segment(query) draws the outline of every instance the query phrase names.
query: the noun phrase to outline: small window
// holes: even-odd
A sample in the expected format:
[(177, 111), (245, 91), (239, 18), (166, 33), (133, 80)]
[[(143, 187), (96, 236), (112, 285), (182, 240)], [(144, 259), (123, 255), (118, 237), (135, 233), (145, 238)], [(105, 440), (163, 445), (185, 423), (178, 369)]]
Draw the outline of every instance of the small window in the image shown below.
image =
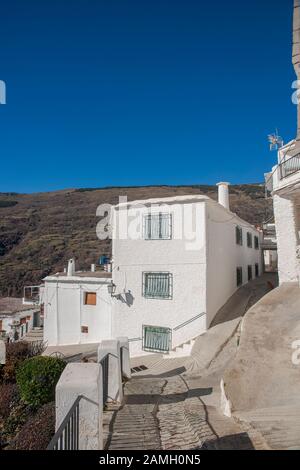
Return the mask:
[(259, 265), (257, 262), (255, 265), (255, 277), (258, 277), (259, 275)]
[(248, 281), (251, 281), (252, 279), (252, 265), (248, 265)]
[(249, 232), (247, 232), (247, 246), (250, 248), (252, 248), (252, 234)]
[(172, 235), (172, 218), (171, 214), (167, 213), (158, 213), (156, 214), (148, 214), (144, 216), (144, 239), (149, 240), (166, 240), (171, 239)]
[(88, 333), (88, 326), (81, 326), (81, 333)]
[(87, 305), (96, 305), (96, 293), (92, 292), (86, 292), (85, 295), (84, 300), (84, 304)]
[(172, 299), (172, 273), (150, 272), (147, 273), (143, 273), (143, 295), (145, 298), (160, 299)]
[(243, 283), (243, 274), (242, 267), (237, 267), (236, 271), (237, 285), (238, 287), (242, 285)]
[(243, 243), (243, 235), (242, 228), (238, 226), (236, 226), (236, 244), (241, 245), (242, 247)]
[(257, 249), (258, 251), (259, 247), (259, 240), (258, 236), (254, 236), (254, 245), (255, 249)]

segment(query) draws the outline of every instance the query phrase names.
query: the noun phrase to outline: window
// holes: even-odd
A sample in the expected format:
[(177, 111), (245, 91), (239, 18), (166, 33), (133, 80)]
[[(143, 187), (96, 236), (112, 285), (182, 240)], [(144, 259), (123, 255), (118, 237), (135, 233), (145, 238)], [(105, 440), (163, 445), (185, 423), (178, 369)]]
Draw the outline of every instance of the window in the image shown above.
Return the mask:
[(88, 333), (88, 326), (81, 326), (81, 333)]
[(252, 234), (249, 232), (247, 232), (247, 246), (251, 248), (252, 248)]
[(172, 273), (152, 272), (147, 272), (143, 274), (143, 295), (145, 298), (160, 299), (172, 299)]
[(237, 286), (241, 286), (243, 283), (243, 274), (242, 267), (237, 267), (236, 272), (237, 282)]
[(84, 304), (87, 305), (96, 305), (96, 293), (92, 292), (86, 292), (84, 298)]
[(242, 228), (238, 226), (236, 226), (236, 244), (241, 245), (243, 245), (243, 235)]
[(255, 249), (259, 249), (259, 240), (258, 236), (254, 236), (254, 245)]
[(148, 214), (144, 216), (144, 239), (149, 240), (164, 240), (171, 239), (172, 235), (172, 218), (171, 214), (167, 213), (158, 213), (156, 214)]
[(252, 280), (252, 265), (248, 265), (248, 281)]
[(255, 265), (255, 277), (258, 277), (259, 275), (259, 265), (257, 262)]

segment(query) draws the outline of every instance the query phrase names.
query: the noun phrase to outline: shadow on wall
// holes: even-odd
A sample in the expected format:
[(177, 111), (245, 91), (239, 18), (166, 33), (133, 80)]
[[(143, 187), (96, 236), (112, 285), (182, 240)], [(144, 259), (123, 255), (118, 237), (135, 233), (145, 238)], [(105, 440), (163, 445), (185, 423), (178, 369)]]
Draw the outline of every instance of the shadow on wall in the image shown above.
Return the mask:
[(124, 293), (125, 294), (120, 294), (116, 295), (117, 300), (118, 300), (123, 303), (124, 303), (129, 307), (131, 307), (132, 306), (134, 302), (134, 298), (130, 290), (129, 291)]

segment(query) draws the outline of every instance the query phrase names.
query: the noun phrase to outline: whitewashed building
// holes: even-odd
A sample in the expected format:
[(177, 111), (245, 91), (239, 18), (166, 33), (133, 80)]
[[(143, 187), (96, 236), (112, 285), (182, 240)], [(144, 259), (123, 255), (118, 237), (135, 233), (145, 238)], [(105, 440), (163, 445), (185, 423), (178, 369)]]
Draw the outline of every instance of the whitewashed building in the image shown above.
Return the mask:
[(0, 298), (0, 335), (5, 340), (9, 339), (11, 341), (24, 338), (33, 328), (39, 324), (40, 312), (40, 306), (28, 303), (24, 304), (21, 298), (9, 297)]
[[(300, 106), (298, 102), (298, 128), (296, 138), (279, 149), (277, 165), (272, 168), (272, 172), (266, 175), (267, 187), (272, 193), (273, 199), (275, 221), (278, 252), (278, 261), (279, 283), (299, 281), (300, 277)], [(293, 62), (297, 79), (300, 80), (300, 4), (299, 0), (294, 0), (294, 7), (293, 55)]]
[(97, 343), (104, 339), (128, 336), (132, 356), (155, 351), (169, 352), (206, 331), (217, 312), (234, 292), (240, 286), (261, 274), (262, 260), (260, 247), (261, 233), (229, 210), (228, 183), (219, 183), (219, 203), (205, 196), (195, 195), (127, 202), (113, 207), (111, 216), (112, 240), (112, 274), (101, 271), (80, 273), (75, 271), (74, 265), (69, 266), (68, 272), (49, 276), (45, 279), (44, 300), (45, 317), (44, 322), (45, 339), (50, 346)]

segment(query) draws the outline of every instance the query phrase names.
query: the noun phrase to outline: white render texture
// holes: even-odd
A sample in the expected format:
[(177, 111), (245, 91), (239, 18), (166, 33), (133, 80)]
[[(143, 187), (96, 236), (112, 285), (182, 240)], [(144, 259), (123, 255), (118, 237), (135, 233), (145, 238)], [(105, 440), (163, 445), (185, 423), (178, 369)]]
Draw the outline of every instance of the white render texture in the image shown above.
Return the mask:
[(131, 372), (130, 355), (128, 338), (126, 337), (120, 337), (116, 339), (118, 340), (120, 344), (121, 355), (122, 359), (121, 364), (121, 370), (122, 376), (129, 380), (131, 379)]
[(280, 284), (284, 282), (292, 282), (298, 280), (298, 266), (299, 262), (296, 257), (297, 241), (296, 226), (294, 205), (293, 201), (275, 194), (273, 198), (275, 220), (276, 224), (276, 231), (278, 255), (278, 262), (279, 280)]
[(69, 363), (64, 370), (56, 386), (56, 430), (57, 430), (76, 399), (80, 394), (84, 397), (80, 400), (79, 413), (79, 450), (103, 450), (102, 412), (102, 372), (100, 364), (90, 363)]
[(123, 399), (123, 395), (122, 376), (121, 372), (120, 349), (120, 342), (117, 340), (105, 340), (100, 343), (98, 350), (98, 363), (101, 363), (102, 360), (108, 353), (108, 402), (116, 402), (121, 403)]
[[(112, 217), (113, 233), (113, 280), (116, 285), (116, 295), (113, 300), (113, 326), (112, 337), (129, 336), (130, 352), (132, 356), (144, 354), (142, 347), (143, 325), (167, 327), (172, 330), (172, 349), (198, 336), (206, 331), (218, 310), (236, 290), (236, 267), (241, 266), (243, 270), (243, 281), (247, 283), (247, 267), (251, 263), (254, 277), (255, 262), (259, 265), (260, 275), (262, 268), (261, 250), (254, 249), (254, 235), (258, 236), (261, 242), (261, 234), (252, 226), (219, 204), (203, 196), (189, 196), (140, 201), (136, 201), (115, 207)], [(172, 216), (172, 238), (167, 240), (145, 240), (143, 236), (143, 216), (148, 213), (154, 200), (157, 208), (151, 207), (151, 213), (160, 212), (169, 212)], [(142, 282), (144, 272), (170, 272), (173, 278), (172, 299), (151, 299), (143, 297)], [(120, 226), (125, 217), (123, 210), (130, 208), (129, 216), (136, 220), (128, 237), (123, 236)], [(196, 240), (191, 240), (185, 229), (192, 223), (196, 213), (198, 232)], [(236, 245), (235, 225), (241, 226), (243, 230), (243, 246)], [(253, 248), (247, 248), (246, 237), (247, 230), (251, 233), (253, 238)], [(187, 217), (183, 219), (182, 213)]]
[[(45, 305), (44, 310), (44, 340), (48, 342), (48, 346), (80, 344), (94, 343), (98, 343), (102, 340), (111, 338), (111, 299), (107, 289), (107, 285), (111, 279), (93, 278), (84, 278), (76, 276), (62, 276), (60, 277), (50, 276), (45, 279), (44, 300)], [(84, 298), (86, 292), (96, 292), (96, 305), (85, 305)], [(82, 327), (88, 327), (88, 332), (82, 332)]]

